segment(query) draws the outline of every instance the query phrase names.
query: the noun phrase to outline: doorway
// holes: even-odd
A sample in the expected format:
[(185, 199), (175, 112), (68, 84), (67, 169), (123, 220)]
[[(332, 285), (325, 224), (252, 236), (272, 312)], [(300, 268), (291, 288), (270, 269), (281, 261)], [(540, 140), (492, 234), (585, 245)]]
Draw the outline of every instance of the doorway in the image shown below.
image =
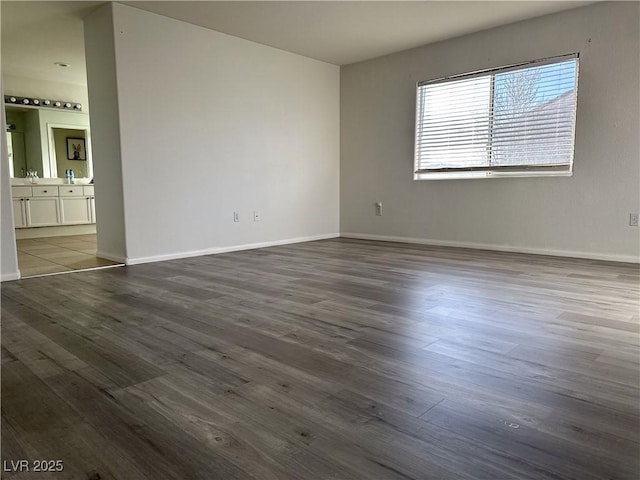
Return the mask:
[[(8, 150), (18, 266), (22, 278), (118, 265), (119, 263), (97, 256), (95, 197), (89, 121), (89, 115), (82, 112), (80, 103), (74, 110), (43, 106), (52, 103), (46, 99), (9, 97), (5, 102)], [(55, 102), (71, 106), (71, 102)]]
[[(101, 2), (41, 2), (36, 5), (19, 2), (2, 2), (2, 79), (0, 87), (3, 91), (7, 130), (2, 142), (7, 148), (10, 158), (6, 159), (2, 150), (3, 187), (12, 192), (3, 196), (7, 206), (11, 196), (13, 213), (4, 207), (2, 221), (4, 245), (15, 245), (17, 255), (6, 262), (7, 271), (2, 274), (4, 280), (119, 264), (96, 255), (97, 222), (100, 222), (100, 248), (106, 248), (102, 255), (122, 261), (125, 257), (115, 254), (109, 243), (103, 246), (102, 237), (109, 239), (113, 219), (106, 213), (101, 220), (96, 214), (95, 203), (101, 206), (100, 191), (95, 191), (89, 115), (84, 20)], [(109, 177), (105, 176), (103, 188), (109, 193)], [(109, 213), (109, 200), (105, 200), (106, 209)], [(12, 253), (5, 247), (6, 258)], [(73, 171), (73, 181), (68, 180)]]

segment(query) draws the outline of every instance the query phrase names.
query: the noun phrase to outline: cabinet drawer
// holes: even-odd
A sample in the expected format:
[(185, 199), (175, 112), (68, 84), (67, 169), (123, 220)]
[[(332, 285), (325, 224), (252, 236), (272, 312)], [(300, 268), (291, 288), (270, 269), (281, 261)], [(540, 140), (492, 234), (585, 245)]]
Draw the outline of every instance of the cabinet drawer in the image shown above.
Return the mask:
[(12, 189), (12, 197), (31, 197), (32, 193), (31, 186), (13, 186)]
[(76, 196), (82, 196), (84, 195), (82, 186), (71, 185), (58, 186), (59, 196), (63, 197)]
[(83, 188), (84, 196), (94, 196), (94, 186), (92, 185), (90, 186), (84, 186)]
[(58, 197), (58, 190), (56, 186), (32, 186), (33, 197)]

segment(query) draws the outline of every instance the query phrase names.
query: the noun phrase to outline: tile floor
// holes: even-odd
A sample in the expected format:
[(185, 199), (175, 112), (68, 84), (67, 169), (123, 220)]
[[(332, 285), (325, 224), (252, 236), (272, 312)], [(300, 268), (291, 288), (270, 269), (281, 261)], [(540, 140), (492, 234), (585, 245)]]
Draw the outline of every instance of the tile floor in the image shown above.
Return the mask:
[(17, 240), (18, 265), (23, 278), (25, 277), (112, 265), (117, 265), (117, 263), (106, 259), (96, 257), (96, 234), (83, 235), (61, 236)]

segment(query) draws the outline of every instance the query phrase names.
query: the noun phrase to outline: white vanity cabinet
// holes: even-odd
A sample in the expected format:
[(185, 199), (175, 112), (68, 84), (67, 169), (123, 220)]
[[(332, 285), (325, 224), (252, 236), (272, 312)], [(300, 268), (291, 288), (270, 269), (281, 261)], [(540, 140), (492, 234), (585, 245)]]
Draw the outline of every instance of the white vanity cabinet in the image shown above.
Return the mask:
[(64, 225), (85, 224), (92, 223), (91, 205), (89, 199), (84, 197), (61, 197), (60, 201), (61, 213), (61, 223)]
[(27, 223), (26, 211), (25, 200), (24, 198), (13, 198), (13, 212), (15, 227), (18, 228), (24, 228), (28, 226)]
[(25, 199), (26, 208), (27, 226), (30, 227), (53, 226), (60, 224), (59, 205), (59, 199), (55, 197), (34, 197)]
[(65, 225), (84, 224), (95, 223), (95, 217), (93, 205), (93, 186), (67, 185), (59, 186), (61, 220), (61, 224)]
[(13, 198), (13, 207), (15, 227), (20, 228), (48, 226), (54, 226), (59, 224), (59, 201), (57, 197), (51, 198), (28, 197), (22, 198)]
[(60, 223), (59, 205), (58, 192), (56, 186), (34, 186), (31, 187), (32, 191), (32, 198), (25, 198), (27, 218), (28, 227), (52, 226)]
[(22, 228), (48, 226), (54, 226), (60, 223), (58, 191), (56, 186), (18, 186), (12, 188), (14, 219), (16, 228)]
[(30, 186), (12, 186), (13, 205), (15, 228), (23, 228), (62, 225), (71, 225), (95, 223), (94, 203), (94, 187), (79, 185), (34, 185)]
[(24, 228), (28, 226), (25, 198), (30, 198), (32, 194), (31, 187), (29, 186), (14, 186), (12, 189), (13, 212), (15, 225), (16, 228)]

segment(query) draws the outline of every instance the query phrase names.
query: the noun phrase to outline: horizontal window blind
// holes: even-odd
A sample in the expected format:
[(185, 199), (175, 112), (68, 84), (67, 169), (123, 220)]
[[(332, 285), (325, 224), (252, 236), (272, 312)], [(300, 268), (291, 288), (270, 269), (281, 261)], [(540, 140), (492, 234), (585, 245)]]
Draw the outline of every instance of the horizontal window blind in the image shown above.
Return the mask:
[(455, 177), (467, 172), (472, 176), (489, 176), (493, 174), (550, 174), (567, 173), (572, 171), (577, 97), (578, 54), (459, 76), (419, 83), (417, 89), (415, 156), (415, 179), (447, 177), (447, 173)]

